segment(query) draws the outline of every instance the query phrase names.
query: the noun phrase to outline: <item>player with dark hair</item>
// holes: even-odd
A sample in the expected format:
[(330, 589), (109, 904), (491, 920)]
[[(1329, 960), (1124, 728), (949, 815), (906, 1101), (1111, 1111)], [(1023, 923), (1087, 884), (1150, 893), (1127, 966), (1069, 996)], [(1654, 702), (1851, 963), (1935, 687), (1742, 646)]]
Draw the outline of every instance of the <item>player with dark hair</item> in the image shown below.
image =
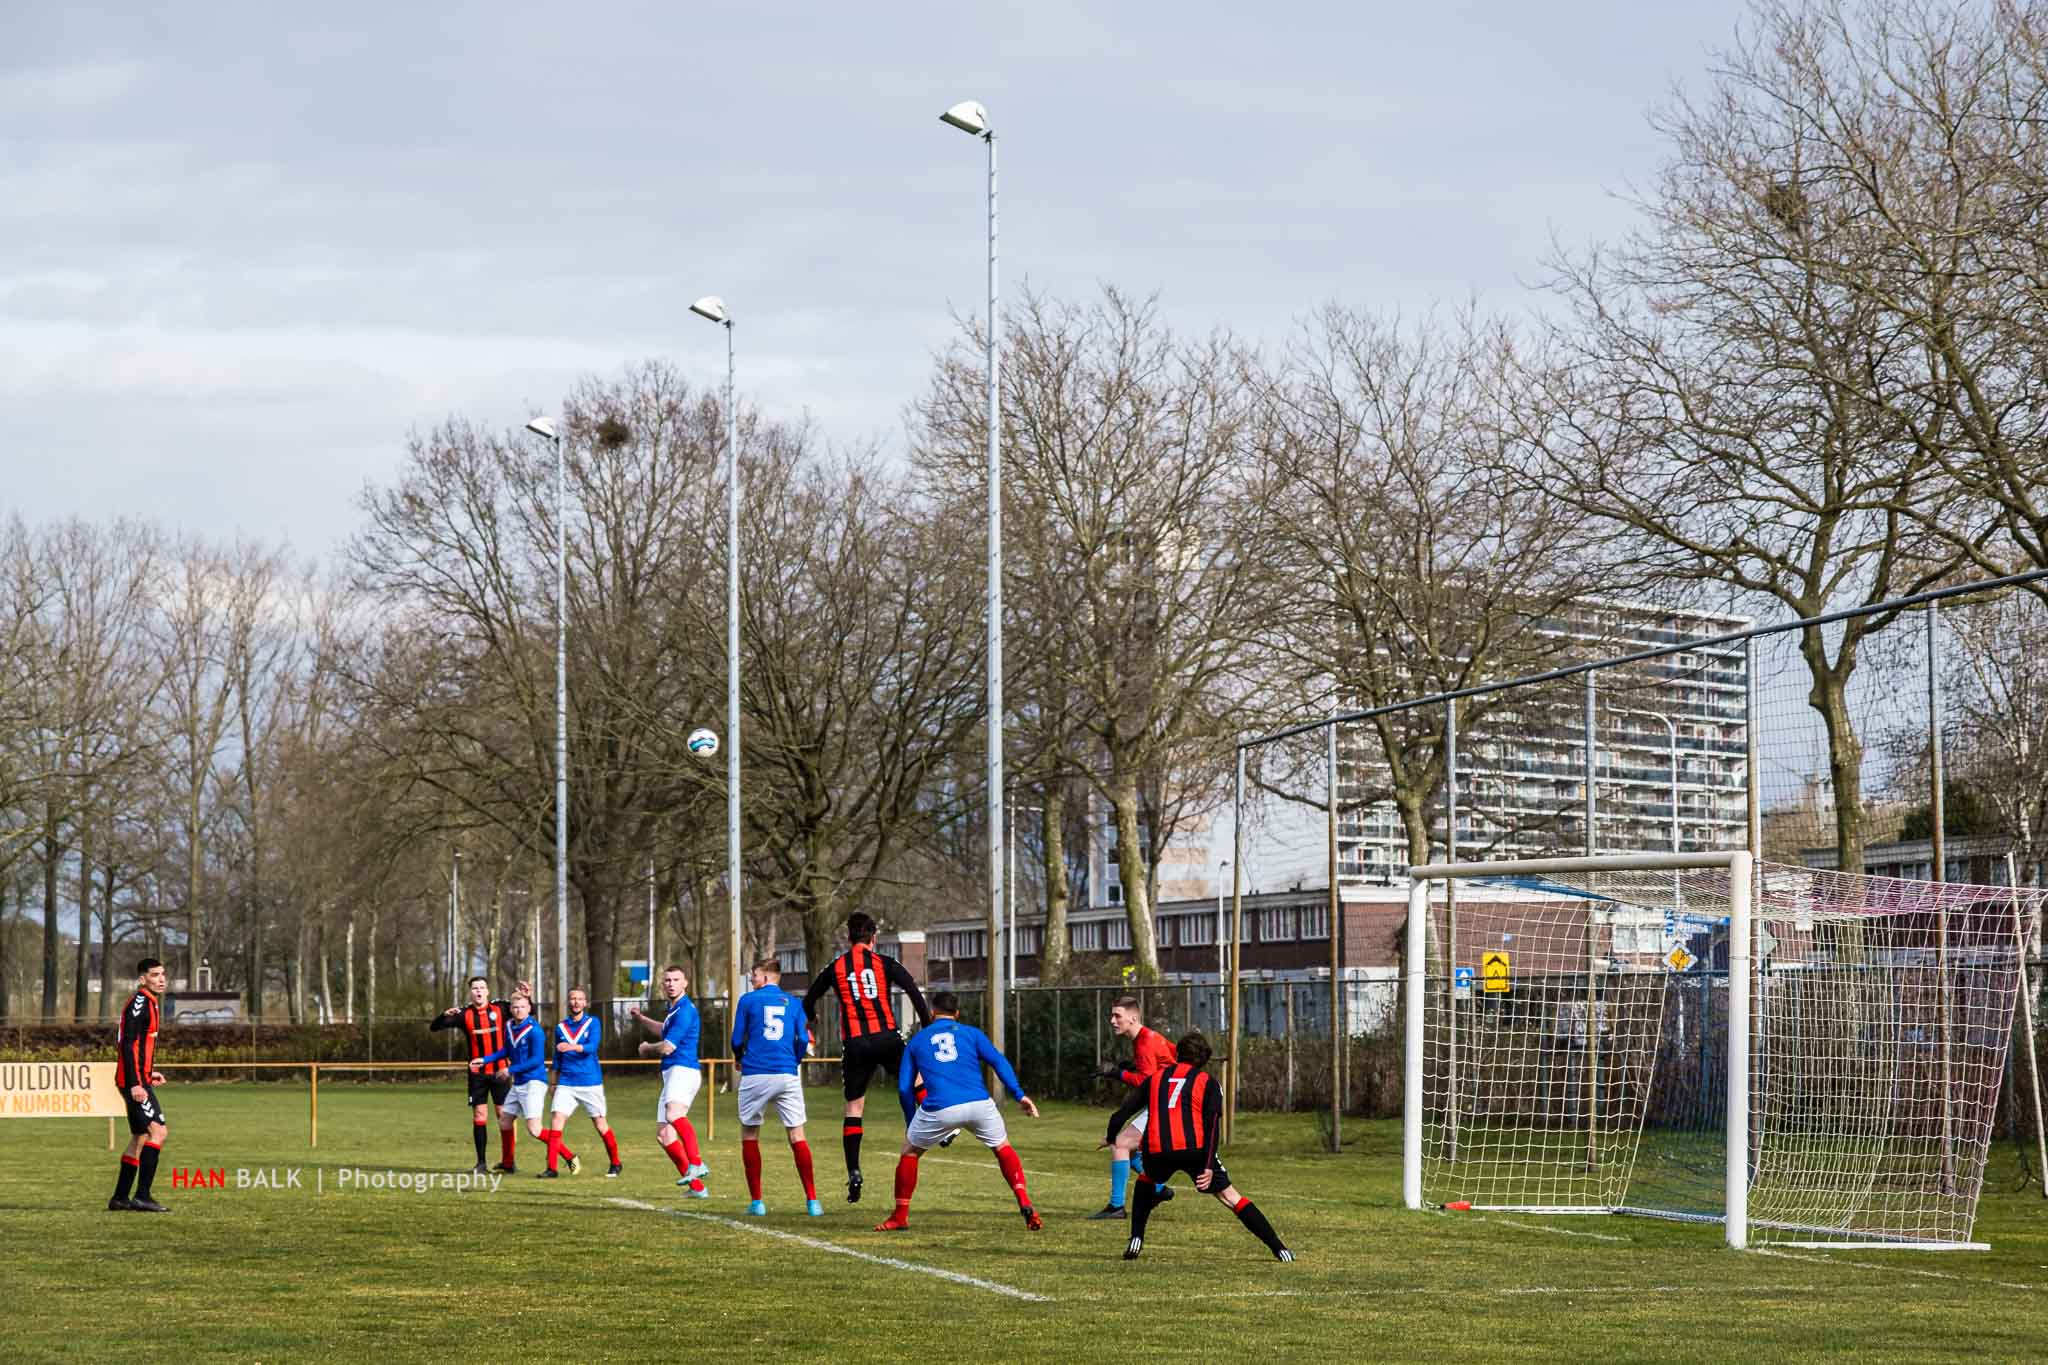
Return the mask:
[(909, 1125), (895, 1174), (895, 1210), (876, 1230), (895, 1231), (908, 1228), (908, 1213), (917, 1182), (920, 1156), (956, 1131), (967, 1130), (992, 1150), (1006, 1184), (1011, 1188), (1027, 1229), (1041, 1230), (1043, 1221), (1032, 1205), (1020, 1159), (1008, 1142), (1005, 1122), (983, 1079), (982, 1066), (989, 1066), (1028, 1116), (1037, 1119), (1037, 1107), (1025, 1094), (1010, 1064), (983, 1031), (958, 1020), (959, 1000), (952, 992), (937, 992), (932, 1000), (936, 1019), (909, 1042), (897, 1080), (900, 1095), (907, 1104), (918, 1074), (929, 1089)]
[(109, 1211), (168, 1212), (168, 1208), (152, 1199), (152, 1186), (168, 1127), (153, 1087), (164, 1083), (165, 1077), (153, 1067), (163, 996), (168, 986), (166, 970), (158, 959), (144, 958), (138, 965), (137, 989), (121, 1015), (117, 1036), (117, 1085), (122, 1091), (132, 1138), (121, 1158), (115, 1191), (107, 1206)]
[(807, 1119), (800, 1069), (811, 1044), (802, 1003), (780, 988), (780, 964), (775, 958), (763, 958), (751, 969), (758, 986), (741, 997), (735, 1010), (731, 1042), (740, 1077), (737, 1102), (741, 1130), (743, 1165), (750, 1193), (749, 1216), (766, 1216), (762, 1192), (759, 1135), (765, 1113), (772, 1104), (784, 1127), (806, 1196), (806, 1211), (812, 1217), (822, 1216), (823, 1208), (817, 1197), (812, 1153), (803, 1130)]
[(1144, 1137), (1146, 1167), (1136, 1187), (1132, 1216), (1132, 1235), (1123, 1254), (1125, 1260), (1138, 1259), (1151, 1213), (1160, 1201), (1157, 1192), (1176, 1171), (1189, 1174), (1198, 1190), (1212, 1195), (1232, 1210), (1248, 1231), (1259, 1238), (1280, 1262), (1295, 1260), (1262, 1212), (1235, 1188), (1215, 1152), (1222, 1118), (1221, 1087), (1203, 1068), (1212, 1056), (1208, 1040), (1198, 1031), (1186, 1035), (1177, 1043), (1178, 1062), (1152, 1076), (1146, 1088), (1148, 1120)]
[[(912, 976), (896, 959), (876, 952), (873, 945), (878, 926), (873, 917), (856, 911), (847, 920), (849, 948), (813, 979), (803, 1003), (806, 1016), (815, 1030), (818, 1004), (828, 991), (833, 993), (839, 1009), (844, 1103), (842, 1142), (847, 1174), (847, 1202), (859, 1202), (864, 1182), (860, 1161), (866, 1092), (878, 1068), (896, 1079), (902, 1064), (905, 1046), (891, 1001), (891, 986), (905, 992), (923, 1028), (931, 1021), (931, 1011)], [(905, 1123), (911, 1122), (911, 1108), (905, 1105)]]
[[(1133, 1059), (1129, 1068), (1113, 1060), (1102, 1062), (1099, 1073), (1106, 1079), (1116, 1079), (1133, 1088), (1124, 1104), (1111, 1119), (1106, 1140), (1097, 1147), (1113, 1147), (1110, 1199), (1104, 1208), (1089, 1216), (1090, 1220), (1123, 1220), (1126, 1216), (1126, 1194), (1129, 1175), (1144, 1170), (1140, 1149), (1147, 1119), (1144, 1093), (1151, 1077), (1177, 1061), (1175, 1046), (1161, 1034), (1143, 1024), (1140, 1003), (1136, 996), (1121, 996), (1110, 1006), (1109, 1021), (1113, 1034), (1133, 1040)], [(1170, 1188), (1160, 1186), (1162, 1201), (1173, 1197)]]
[[(487, 978), (475, 975), (468, 980), (469, 1004), (448, 1008), (429, 1025), (432, 1031), (458, 1027), (464, 1032), (471, 1064), (493, 1056), (496, 1059), (469, 1069), (467, 1099), (472, 1111), (476, 1174), (488, 1174), (486, 1163), (487, 1134), (494, 1106), (504, 1106), (512, 1084), (509, 1063), (504, 1055), (511, 1012), (508, 1001), (491, 999)], [(531, 985), (522, 981), (517, 984), (517, 993), (531, 996)], [(503, 1164), (511, 1165), (510, 1140), (506, 1138)]]

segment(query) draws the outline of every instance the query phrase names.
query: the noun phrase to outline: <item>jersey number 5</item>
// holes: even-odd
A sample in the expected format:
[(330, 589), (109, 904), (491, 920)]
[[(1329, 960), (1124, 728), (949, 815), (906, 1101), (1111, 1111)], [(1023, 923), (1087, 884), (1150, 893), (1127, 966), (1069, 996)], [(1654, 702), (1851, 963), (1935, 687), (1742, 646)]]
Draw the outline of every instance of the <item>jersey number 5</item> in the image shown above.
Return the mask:
[(784, 1038), (785, 1026), (783, 1017), (787, 1008), (784, 1004), (764, 1007), (763, 1034), (764, 1038), (770, 1041), (776, 1041)]
[(950, 1063), (958, 1060), (958, 1054), (955, 1036), (950, 1032), (936, 1034), (933, 1041), (934, 1055), (938, 1061)]

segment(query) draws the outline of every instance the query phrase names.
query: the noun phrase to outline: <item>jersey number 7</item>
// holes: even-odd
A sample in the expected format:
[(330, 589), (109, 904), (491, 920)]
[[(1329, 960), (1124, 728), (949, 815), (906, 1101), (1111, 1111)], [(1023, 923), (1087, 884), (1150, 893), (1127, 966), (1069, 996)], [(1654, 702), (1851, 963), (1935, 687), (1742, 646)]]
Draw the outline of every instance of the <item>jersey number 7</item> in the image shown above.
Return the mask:
[(1177, 1106), (1182, 1091), (1187, 1081), (1187, 1077), (1169, 1078), (1168, 1085), (1169, 1089), (1168, 1104), (1169, 1108)]

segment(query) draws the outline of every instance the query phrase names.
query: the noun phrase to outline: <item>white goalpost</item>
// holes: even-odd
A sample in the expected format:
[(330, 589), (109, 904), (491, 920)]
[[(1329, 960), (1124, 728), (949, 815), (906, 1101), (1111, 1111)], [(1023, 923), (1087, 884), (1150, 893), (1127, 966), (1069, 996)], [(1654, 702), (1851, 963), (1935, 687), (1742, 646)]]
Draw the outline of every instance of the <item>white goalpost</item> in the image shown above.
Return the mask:
[(1745, 850), (1444, 864), (1412, 868), (1403, 977), (1405, 1023), (1403, 1197), (1407, 1206), (1554, 1214), (1625, 1214), (1721, 1223), (1731, 1248), (1762, 1241), (1836, 1248), (1982, 1249), (1971, 1237), (2018, 995), (2022, 954), (2014, 908), (2041, 900), (2040, 890), (1919, 882), (1756, 863)]

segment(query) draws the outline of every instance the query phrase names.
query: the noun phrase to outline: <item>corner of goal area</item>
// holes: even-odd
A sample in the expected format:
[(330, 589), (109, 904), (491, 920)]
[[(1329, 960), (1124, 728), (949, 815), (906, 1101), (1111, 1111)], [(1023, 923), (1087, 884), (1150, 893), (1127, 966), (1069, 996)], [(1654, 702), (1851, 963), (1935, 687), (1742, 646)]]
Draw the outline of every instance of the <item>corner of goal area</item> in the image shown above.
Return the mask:
[(625, 1197), (610, 1197), (605, 1202), (621, 1209), (712, 1224), (741, 1234), (788, 1243), (828, 1255), (837, 1255), (895, 1271), (921, 1275), (966, 1288), (1023, 1302), (1054, 1303), (1056, 1298), (994, 1280), (908, 1260), (866, 1252), (821, 1238), (696, 1210), (665, 1207)]
[[(1546, 1217), (1600, 1213), (1722, 1225), (1732, 1249), (1796, 1248), (1807, 1251), (1989, 1250), (1972, 1235), (2020, 985), (2024, 922), (2012, 888), (1904, 881), (1757, 862), (1736, 852), (1556, 858), (1412, 868), (1405, 968), (1403, 1194), (1407, 1207)], [(1889, 1103), (1903, 1093), (1925, 1098), (1912, 1106)]]

